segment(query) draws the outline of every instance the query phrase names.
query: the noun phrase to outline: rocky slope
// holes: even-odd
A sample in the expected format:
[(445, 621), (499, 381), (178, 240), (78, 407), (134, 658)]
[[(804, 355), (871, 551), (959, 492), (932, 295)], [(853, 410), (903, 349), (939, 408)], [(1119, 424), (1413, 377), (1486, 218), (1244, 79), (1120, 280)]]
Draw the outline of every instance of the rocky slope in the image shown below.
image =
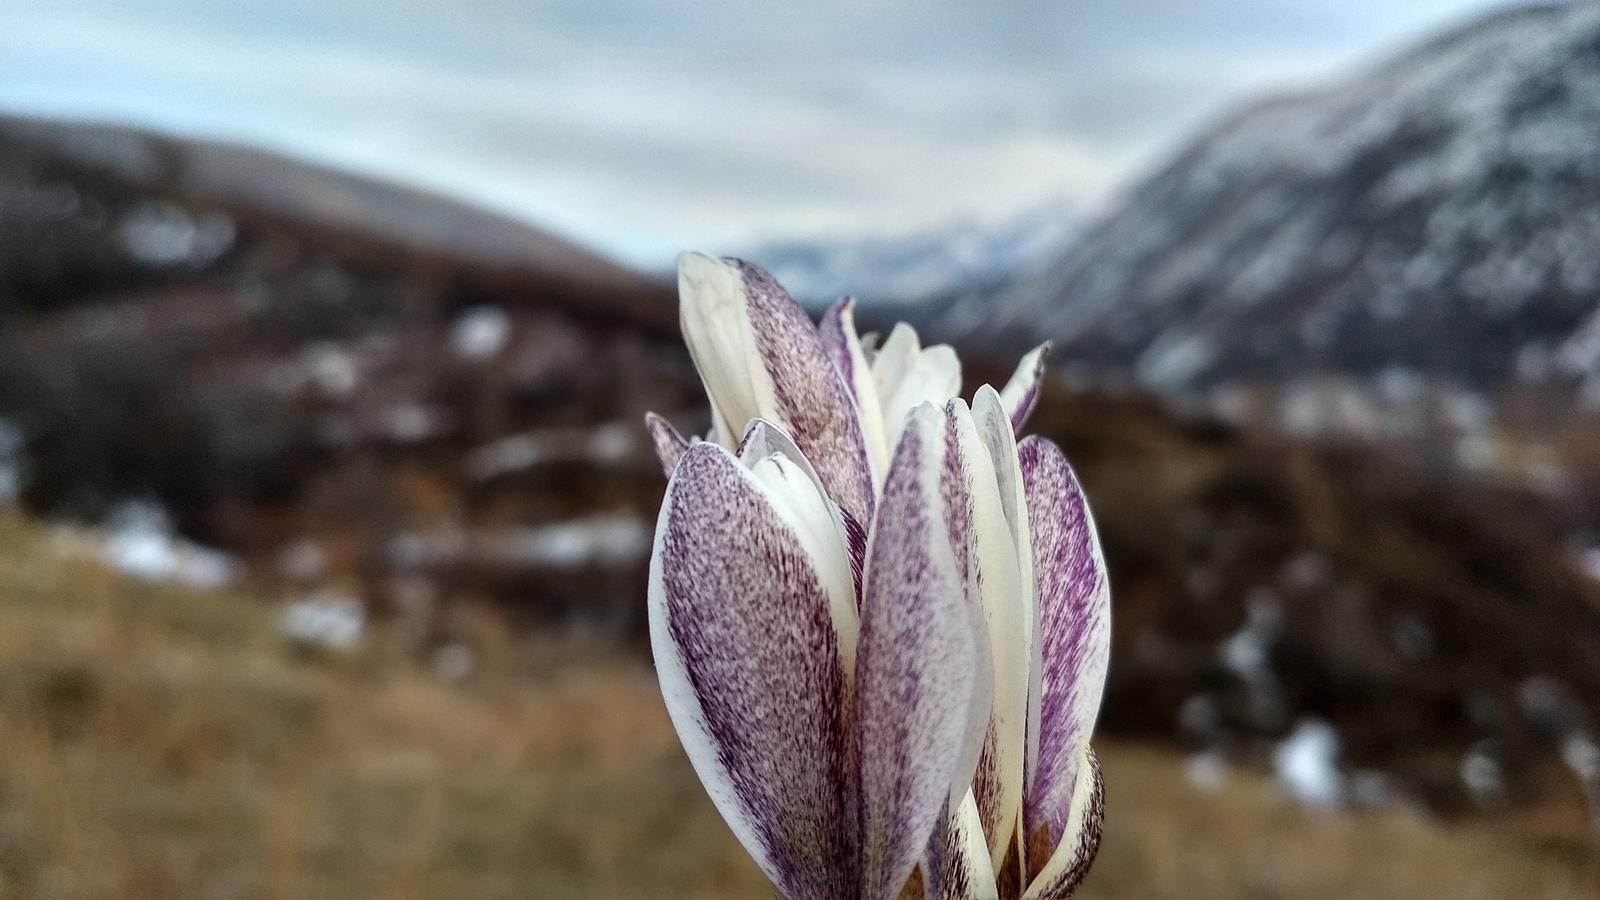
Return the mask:
[(167, 508), (181, 533), (240, 555), (254, 575), (310, 588), (331, 582), (366, 595), (372, 603), (446, 604), (459, 595), (502, 600), (535, 616), (569, 618), (575, 608), (612, 628), (631, 631), (646, 528), (662, 486), (636, 426), (646, 408), (683, 412), (685, 426), (697, 425), (699, 389), (676, 334), (672, 288), (542, 232), (431, 197), (252, 151), (103, 127), (3, 120), (0, 136), (0, 481), (21, 485), (21, 502), (41, 514), (97, 523), (134, 500)]
[(239, 233), (250, 224), (271, 222), (332, 236), (359, 236), (366, 244), (414, 255), (442, 256), (473, 270), (476, 277), (494, 276), (555, 305), (568, 305), (590, 314), (618, 316), (667, 329), (675, 328), (675, 314), (664, 286), (549, 233), (440, 196), (243, 147), (209, 141), (178, 139), (123, 127), (0, 117), (0, 237), (10, 249), (0, 260), (0, 316), (144, 282), (167, 282), (204, 275), (240, 277), (252, 234)]
[(1387, 369), (1492, 391), (1514, 383), (1585, 388), (1588, 398), (1600, 399), (1600, 92), (1600, 5), (1586, 2), (1528, 7), (1490, 16), (1319, 90), (1263, 101), (1218, 124), (1128, 194), (1124, 203), (1053, 265), (994, 299), (978, 339), (1011, 347), (1049, 336), (1083, 372), (1135, 376), (1148, 387), (1179, 392), (1234, 381), (1278, 382), (1323, 372), (1364, 378)]

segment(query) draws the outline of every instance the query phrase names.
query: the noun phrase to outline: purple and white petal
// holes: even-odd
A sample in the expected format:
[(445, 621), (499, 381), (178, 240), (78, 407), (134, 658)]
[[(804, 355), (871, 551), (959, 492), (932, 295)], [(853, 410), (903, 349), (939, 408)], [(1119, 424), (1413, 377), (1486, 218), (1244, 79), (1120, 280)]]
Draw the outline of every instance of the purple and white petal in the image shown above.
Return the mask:
[(670, 481), (658, 524), (650, 569), (648, 607), (651, 641), (665, 704), (691, 762), (730, 828), (787, 900), (827, 900), (854, 895), (858, 862), (849, 787), (852, 777), (848, 695), (828, 593), (807, 548), (770, 503), (770, 492), (734, 456), (715, 444), (699, 443), (686, 450)]
[(833, 366), (812, 323), (784, 289), (762, 270), (740, 260), (720, 260), (687, 252), (679, 257), (680, 314), (685, 341), (712, 403), (715, 435), (730, 450), (751, 419), (766, 418), (782, 426), (817, 470), (832, 497), (846, 515), (864, 530), (872, 517), (874, 487), (866, 440), (852, 395)]
[(874, 376), (854, 323), (854, 298), (847, 297), (840, 300), (825, 313), (818, 325), (818, 332), (824, 347), (845, 383), (849, 386), (855, 399), (873, 470), (875, 485), (880, 487), (889, 462), (889, 449), (884, 431), (883, 416)]
[(1024, 819), (1030, 838), (1042, 826), (1059, 838), (1070, 819), (1079, 772), (1080, 748), (1086, 744), (1092, 731), (1104, 688), (1110, 652), (1109, 579), (1085, 494), (1058, 447), (1047, 440), (1032, 435), (1019, 443), (1019, 461), (1024, 480), (1040, 616), (1040, 711), (1036, 721), (1038, 753), (1026, 795)]
[(915, 410), (889, 469), (869, 545), (857, 664), (855, 710), (861, 859), (859, 900), (891, 900), (910, 875), (947, 807), (966, 737), (978, 656), (973, 621), (949, 536), (948, 515), (941, 489), (946, 461), (945, 418), (939, 410), (927, 405)]
[(1047, 341), (1025, 355), (1020, 361), (1013, 374), (999, 394), (1011, 421), (1014, 432), (1020, 432), (1037, 403), (1045, 371), (1045, 359), (1051, 348), (1051, 343)]
[(653, 412), (647, 412), (645, 418), (646, 427), (652, 443), (652, 447), (664, 474), (670, 477), (674, 468), (689, 444), (669, 421)]
[(737, 455), (767, 493), (769, 502), (806, 549), (828, 595), (847, 679), (853, 679), (856, 647), (859, 631), (858, 602), (862, 573), (862, 560), (852, 546), (854, 540), (837, 506), (828, 497), (815, 470), (782, 428), (763, 419), (752, 420)]
[(949, 805), (953, 810), (970, 791), (988, 735), (994, 687), (994, 663), (981, 596), (973, 584), (977, 573), (971, 548), (973, 540), (973, 514), (969, 483), (961, 463), (961, 437), (954, 417), (944, 410), (943, 460), (940, 466), (940, 494), (945, 510), (945, 527), (966, 601), (971, 632), (974, 636), (975, 668), (966, 732), (952, 780)]
[(958, 496), (965, 508), (966, 540), (957, 550), (966, 554), (965, 578), (969, 601), (982, 617), (981, 635), (988, 641), (992, 677), (988, 718), (972, 788), (993, 859), (1003, 861), (1020, 834), (1018, 819), (1022, 799), (1031, 659), (1027, 644), (1032, 608), (1029, 588), (1022, 580), (1012, 525), (1007, 518), (993, 459), (965, 403), (957, 398), (945, 406), (961, 489)]
[(775, 454), (788, 457), (815, 475), (815, 470), (805, 458), (783, 427), (766, 419), (756, 418), (748, 422), (734, 455), (747, 464)]
[(1023, 900), (1068, 900), (1081, 885), (1099, 849), (1104, 817), (1104, 784), (1098, 761), (1088, 744), (1083, 743), (1075, 769), (1078, 773), (1069, 814), (1060, 837), (1053, 848), (1041, 842), (1037, 855), (1043, 857), (1043, 863), (1023, 894)]
[(936, 825), (923, 863), (924, 881), (924, 900), (999, 900), (995, 876), (977, 804), (969, 791)]

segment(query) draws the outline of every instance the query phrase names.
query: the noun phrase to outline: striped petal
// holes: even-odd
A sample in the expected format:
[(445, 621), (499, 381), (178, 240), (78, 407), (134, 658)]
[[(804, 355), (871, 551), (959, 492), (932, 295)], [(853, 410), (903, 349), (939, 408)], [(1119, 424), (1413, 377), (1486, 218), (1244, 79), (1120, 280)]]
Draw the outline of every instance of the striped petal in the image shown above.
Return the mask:
[[(840, 578), (821, 569), (785, 510), (810, 482), (802, 472), (753, 472), (716, 444), (700, 443), (686, 449), (670, 481), (658, 524), (650, 570), (648, 606), (651, 641), (665, 704), (695, 770), (730, 828), (787, 900), (830, 900), (854, 895), (857, 863), (849, 786), (851, 780), (848, 695), (828, 583)], [(770, 456), (777, 470), (794, 465)]]
[(873, 361), (873, 373), (882, 412), (887, 445), (892, 453), (905, 425), (907, 414), (924, 402), (939, 406), (959, 395), (961, 387), (961, 369), (959, 360), (953, 349), (944, 344), (922, 349), (915, 330), (904, 323), (896, 325)]
[(860, 900), (888, 900), (897, 894), (927, 847), (931, 834), (945, 812), (967, 740), (969, 708), (977, 672), (977, 649), (972, 617), (950, 542), (942, 474), (947, 462), (944, 416), (931, 405), (915, 410), (890, 465), (869, 545), (857, 666), (855, 706), (859, 781), (861, 867)]
[(1037, 403), (1045, 371), (1045, 359), (1051, 347), (1050, 342), (1046, 342), (1023, 356), (1013, 374), (999, 394), (1011, 421), (1014, 432), (1020, 432)]
[(935, 828), (923, 866), (924, 882), (923, 900), (998, 900), (998, 890), (977, 804), (969, 791), (954, 809), (950, 809)]
[(990, 652), (983, 654), (991, 666), (991, 704), (972, 787), (993, 861), (1002, 863), (1015, 847), (1020, 860), (1019, 813), (1022, 799), (1031, 659), (1027, 647), (1032, 607), (1030, 590), (1023, 581), (1012, 523), (1008, 520), (993, 456), (965, 403), (957, 398), (946, 405), (954, 456), (961, 483), (957, 495), (964, 507), (965, 540), (957, 549), (966, 555), (965, 584), (970, 604), (981, 614)]
[(1038, 829), (1046, 828), (1056, 844), (1069, 825), (1079, 780), (1081, 751), (1092, 731), (1104, 688), (1110, 649), (1109, 580), (1085, 494), (1058, 447), (1043, 438), (1031, 436), (1018, 443), (1019, 461), (1024, 480), (1040, 617), (1040, 711), (1032, 724), (1037, 730), (1037, 759), (1029, 778), (1024, 818), (1031, 847)]
[(830, 361), (814, 326), (790, 296), (764, 270), (739, 260), (720, 260), (687, 252), (678, 259), (681, 320), (685, 341), (710, 398), (713, 412), (713, 434), (730, 450), (751, 419), (765, 418), (782, 426), (817, 470), (830, 495), (862, 530), (871, 519), (874, 491), (867, 446), (852, 395)]
[(818, 326), (818, 332), (824, 347), (839, 373), (854, 395), (874, 474), (875, 483), (880, 487), (889, 462), (889, 447), (885, 433), (883, 414), (873, 373), (854, 323), (854, 299), (847, 297), (839, 301), (825, 313)]
[(668, 420), (652, 412), (647, 412), (645, 418), (646, 427), (652, 443), (652, 447), (665, 475), (670, 477), (674, 468), (689, 444)]
[(1104, 815), (1104, 785), (1099, 763), (1086, 742), (1078, 750), (1077, 775), (1068, 816), (1060, 838), (1053, 847), (1041, 841), (1031, 855), (1045, 861), (1024, 893), (1023, 900), (1068, 900), (1081, 885), (1099, 849)]
[(847, 679), (853, 678), (856, 647), (859, 631), (857, 598), (860, 592), (863, 564), (853, 545), (859, 543), (864, 550), (864, 534), (858, 542), (836, 505), (828, 497), (818, 474), (789, 436), (774, 424), (760, 418), (751, 422), (737, 455), (771, 494), (775, 509), (779, 511), (806, 549), (823, 580), (829, 599)]
[[(989, 636), (982, 592), (977, 588), (983, 569), (974, 553), (975, 523), (971, 486), (963, 460), (964, 450), (970, 450), (970, 445), (963, 446), (966, 435), (951, 408), (944, 409), (943, 451), (946, 457), (940, 468), (940, 489), (946, 512), (946, 529), (967, 606), (971, 632), (975, 639), (975, 675), (965, 737), (952, 782), (948, 808), (956, 810), (971, 791), (989, 733), (995, 683), (994, 645)], [(953, 400), (951, 406), (959, 406), (961, 401)]]

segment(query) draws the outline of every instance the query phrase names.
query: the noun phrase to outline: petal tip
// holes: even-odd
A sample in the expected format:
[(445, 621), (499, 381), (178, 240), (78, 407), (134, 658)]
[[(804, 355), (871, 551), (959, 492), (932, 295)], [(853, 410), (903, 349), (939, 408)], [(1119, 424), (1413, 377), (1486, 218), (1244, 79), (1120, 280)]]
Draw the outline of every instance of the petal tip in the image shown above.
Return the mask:
[(737, 287), (739, 277), (738, 269), (727, 261), (694, 251), (686, 251), (679, 254), (676, 261), (680, 299), (694, 296), (697, 291), (713, 286), (727, 285), (730, 280)]
[(678, 462), (690, 445), (690, 441), (685, 440), (677, 429), (665, 418), (653, 412), (646, 412), (644, 419), (646, 429), (651, 439), (652, 447), (664, 474), (670, 477)]
[(687, 268), (691, 269), (698, 266), (719, 264), (715, 258), (698, 251), (686, 250), (679, 253), (676, 258), (676, 265), (680, 272)]

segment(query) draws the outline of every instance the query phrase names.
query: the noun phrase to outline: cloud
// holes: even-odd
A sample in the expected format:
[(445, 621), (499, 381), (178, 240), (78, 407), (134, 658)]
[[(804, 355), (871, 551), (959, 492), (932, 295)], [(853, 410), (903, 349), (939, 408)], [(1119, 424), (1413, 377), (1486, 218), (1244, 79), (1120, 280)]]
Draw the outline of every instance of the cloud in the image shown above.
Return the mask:
[(1092, 209), (1209, 115), (1266, 86), (1317, 77), (1484, 4), (1473, 0), (1418, 0), (1402, 9), (1381, 0), (1113, 0), (962, 2), (715, 0), (679, 5), (650, 0), (458, 0), (449, 4), (403, 0), (61, 0), (49, 5), (0, 0), (0, 107), (119, 120), (249, 142), (448, 192), (547, 225), (644, 264), (680, 245), (716, 247), (780, 235), (910, 231), (954, 218), (995, 219), (1052, 202)]

